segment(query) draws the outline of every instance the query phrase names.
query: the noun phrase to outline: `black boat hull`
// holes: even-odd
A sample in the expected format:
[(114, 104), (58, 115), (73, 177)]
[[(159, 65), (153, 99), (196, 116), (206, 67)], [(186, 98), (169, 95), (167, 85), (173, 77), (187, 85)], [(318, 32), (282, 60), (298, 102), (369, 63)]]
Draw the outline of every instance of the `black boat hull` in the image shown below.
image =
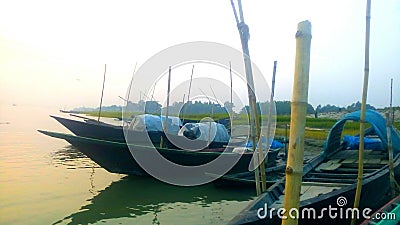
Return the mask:
[[(159, 131), (150, 131), (146, 132), (130, 130), (125, 134), (122, 126), (118, 126), (96, 121), (94, 120), (89, 120), (85, 122), (55, 116), (51, 116), (74, 134), (78, 136), (92, 138), (102, 140), (117, 142), (126, 142), (125, 135), (128, 137), (129, 143), (133, 143), (139, 145), (149, 145), (149, 137), (151, 142), (155, 146), (160, 146), (161, 138), (163, 139), (163, 143), (165, 147), (170, 148), (178, 149), (183, 145), (178, 143), (185, 143), (186, 138), (181, 136), (169, 134), (166, 136), (163, 132)], [(227, 142), (216, 142), (214, 141), (209, 144), (205, 141), (196, 141), (195, 145), (202, 146), (207, 146), (210, 148), (221, 148), (227, 145)], [(244, 142), (236, 143), (237, 144), (243, 144)]]
[[(99, 165), (109, 172), (114, 173), (142, 176), (150, 176), (137, 162), (132, 155), (128, 146), (126, 143), (114, 142), (83, 137), (66, 134), (44, 131), (39, 130), (39, 132), (49, 136), (65, 140), (75, 147), (79, 151), (83, 153)], [(164, 158), (177, 164), (188, 166), (193, 166), (202, 165), (212, 161), (222, 154), (227, 154), (228, 157), (238, 157), (238, 154), (234, 153), (221, 153), (220, 150), (213, 152), (200, 152), (175, 149), (157, 148), (157, 150)], [(230, 169), (228, 173), (236, 173), (248, 171), (248, 167), (252, 157), (252, 153), (246, 153), (241, 156), (239, 161)], [(151, 151), (154, 147), (134, 145), (134, 151)]]
[[(353, 208), (356, 188), (356, 182), (346, 187), (335, 190), (329, 193), (320, 195), (318, 198), (314, 198), (300, 202), (299, 212), (302, 212), (303, 208), (314, 209), (317, 213), (317, 217), (321, 214), (321, 210), (330, 206), (337, 209), (336, 211), (337, 215), (334, 219), (330, 217), (326, 210), (322, 218), (315, 219), (313, 218), (302, 218), (298, 220), (298, 225), (313, 224), (317, 221), (318, 224), (330, 224), (334, 225), (345, 224), (350, 224), (351, 219), (345, 218), (339, 218), (340, 208), (343, 208), (344, 216), (347, 208)], [(359, 222), (363, 221), (362, 210), (368, 208), (374, 211), (388, 201), (388, 195), (390, 188), (389, 170), (387, 165), (375, 174), (363, 180), (363, 185), (359, 208), (360, 210), (360, 215)], [(271, 218), (269, 215), (264, 219), (259, 219), (257, 216), (257, 209), (263, 208), (265, 202), (257, 201), (254, 205), (250, 205), (232, 220), (231, 220), (229, 224), (259, 224), (276, 225), (281, 224), (282, 220), (277, 215), (275, 211)], [(397, 156), (395, 160), (395, 168), (396, 180), (400, 180), (400, 156)], [(308, 165), (308, 169), (305, 168), (305, 174), (312, 169), (313, 166), (319, 164), (319, 162), (323, 160), (323, 156), (319, 156)], [(284, 178), (269, 188), (270, 191), (279, 186), (284, 187), (285, 185), (285, 178)], [(339, 197), (342, 198), (346, 198), (347, 202), (345, 206), (339, 207), (337, 203)], [(266, 194), (263, 198), (270, 198)]]

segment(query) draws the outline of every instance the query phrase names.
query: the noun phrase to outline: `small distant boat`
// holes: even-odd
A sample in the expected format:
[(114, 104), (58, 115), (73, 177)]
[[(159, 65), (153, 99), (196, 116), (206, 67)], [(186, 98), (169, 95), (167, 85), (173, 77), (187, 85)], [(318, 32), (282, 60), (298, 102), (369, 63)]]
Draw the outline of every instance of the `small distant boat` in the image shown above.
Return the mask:
[[(72, 135), (68, 134), (38, 130), (39, 132), (51, 137), (62, 139), (68, 142), (95, 162), (109, 172), (116, 173), (143, 176), (148, 176), (147, 172), (143, 170), (133, 157), (129, 148), (133, 148), (137, 152), (148, 152), (152, 150), (153, 146), (130, 145), (120, 142), (116, 142)], [(192, 151), (179, 149), (157, 148), (155, 149), (166, 159), (177, 164), (187, 166), (196, 166), (205, 164), (215, 159), (223, 154), (229, 158), (237, 158), (241, 153), (242, 155), (240, 159), (229, 171), (229, 173), (237, 173), (247, 171), (253, 155), (253, 152), (239, 153), (231, 151), (235, 148), (231, 148), (225, 152), (225, 148), (206, 148), (200, 151)], [(279, 150), (271, 151), (267, 156), (272, 160), (269, 162), (274, 163)]]
[[(400, 195), (394, 198), (378, 210), (370, 217), (373, 219), (366, 220), (362, 223), (359, 225), (396, 225), (400, 224)], [(377, 218), (378, 213), (379, 214), (379, 218)]]
[[(320, 155), (313, 159), (303, 167), (303, 174), (300, 199), (300, 206), (299, 213), (303, 210), (314, 209), (320, 216), (322, 209), (330, 207), (347, 209), (353, 207), (357, 182), (358, 164), (358, 150), (346, 148), (341, 141), (341, 136), (346, 121), (360, 121), (360, 112), (358, 111), (346, 115), (333, 126), (328, 136), (324, 146), (324, 150)], [(374, 138), (380, 138), (384, 149), (375, 150), (367, 149), (364, 150), (364, 175), (362, 183), (362, 192), (360, 202), (359, 209), (370, 208), (373, 210), (378, 208), (384, 203), (386, 194), (390, 192), (390, 184), (388, 162), (388, 146), (386, 128), (386, 121), (377, 111), (367, 110), (365, 121), (371, 125), (368, 134)], [(235, 217), (231, 220), (229, 224), (281, 224), (281, 219), (277, 214), (277, 210), (283, 207), (284, 194), (285, 188), (285, 178), (274, 184)], [(400, 137), (396, 129), (390, 126), (394, 158), (394, 166), (396, 179), (400, 179)], [(318, 219), (318, 224), (336, 224), (349, 223), (350, 218), (331, 218), (326, 213), (323, 217)], [(316, 218), (312, 217), (299, 218), (299, 224), (313, 224)]]

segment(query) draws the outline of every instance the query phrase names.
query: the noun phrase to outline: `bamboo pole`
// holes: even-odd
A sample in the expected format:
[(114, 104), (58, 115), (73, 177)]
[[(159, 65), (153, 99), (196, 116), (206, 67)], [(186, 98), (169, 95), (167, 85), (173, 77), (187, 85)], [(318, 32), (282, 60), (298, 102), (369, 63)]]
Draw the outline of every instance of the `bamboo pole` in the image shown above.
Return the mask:
[(169, 109), (170, 92), (171, 73), (171, 66), (169, 66), (168, 82), (167, 97), (167, 101), (166, 112), (164, 124), (164, 132), (167, 133), (168, 129), (168, 125)]
[[(268, 162), (268, 154), (270, 146), (269, 142), (271, 125), (272, 117), (272, 113), (274, 97), (275, 83), (276, 71), (277, 65), (277, 61), (274, 61), (273, 71), (272, 82), (272, 87), (269, 104), (268, 113), (268, 121), (266, 135), (266, 140), (267, 150), (266, 154), (267, 154), (265, 157), (260, 159), (261, 160), (261, 164), (260, 171), (261, 169), (261, 168), (265, 168), (265, 162)], [(264, 169), (264, 173), (260, 172), (261, 180), (261, 188), (263, 192), (266, 191), (266, 176), (265, 169)], [(262, 137), (262, 135), (260, 139), (261, 141)], [(262, 145), (262, 140), (261, 142), (261, 147)]]
[(256, 157), (252, 158), (255, 166), (255, 173), (256, 191), (257, 195), (261, 195), (260, 178), (260, 170), (259, 163), (258, 159), (264, 157), (261, 157), (262, 151), (257, 151), (256, 145), (256, 141), (260, 136), (260, 127), (257, 107), (256, 102), (255, 90), (254, 85), (251, 62), (248, 45), (249, 35), (249, 27), (245, 24), (244, 19), (242, 8), (241, 0), (238, 0), (239, 12), (240, 18), (239, 22), (233, 0), (231, 2), (237, 24), (238, 29), (240, 36), (243, 54), (247, 84), (249, 103), (249, 108), (250, 120), (249, 118), (250, 126), (250, 136), (252, 143), (252, 148), (254, 153)]
[(386, 127), (387, 134), (388, 148), (388, 153), (389, 155), (388, 160), (389, 158), (388, 163), (390, 179), (391, 194), (393, 198), (396, 194), (396, 182), (394, 174), (394, 170), (393, 153), (392, 146), (391, 133), (391, 129), (390, 129), (392, 124), (390, 116), (391, 118), (390, 112), (388, 113), (386, 113), (386, 118), (387, 122)]
[(194, 70), (194, 64), (192, 67), (191, 73), (189, 86), (187, 100), (187, 104), (185, 108), (185, 106), (184, 99), (183, 102), (183, 107), (182, 105), (183, 109), (184, 107), (182, 117), (182, 121), (184, 121), (185, 115), (186, 114), (189, 103), (191, 90), (193, 76)]
[(98, 118), (98, 122), (100, 122), (101, 111), (102, 107), (103, 96), (105, 83), (106, 69), (106, 65), (105, 63), (105, 67), (103, 81), (101, 96), (99, 110)]
[(390, 93), (390, 108), (388, 109), (390, 109), (389, 113), (390, 111), (391, 121), (393, 124), (394, 120), (394, 112), (392, 104), (393, 96), (393, 78), (391, 78)]
[(307, 109), (309, 78), (310, 55), (311, 37), (311, 23), (308, 21), (303, 21), (298, 24), (296, 36), (296, 50), (295, 67), (291, 108), (290, 141), (286, 172), (286, 179), (284, 201), (285, 215), (289, 218), (286, 220), (282, 220), (282, 225), (293, 225), (298, 223), (298, 220), (290, 217), (287, 214), (290, 209), (299, 208), (301, 186), (303, 169), (304, 148), (305, 126)]
[(190, 80), (188, 94), (187, 98), (187, 102), (189, 102), (190, 98), (191, 89), (193, 76), (194, 70), (194, 64), (192, 67)]
[[(163, 128), (165, 135), (168, 131), (168, 122), (169, 106), (170, 90), (171, 72), (171, 66), (169, 66), (168, 80), (167, 97), (166, 113), (164, 122), (163, 123)], [(160, 147), (161, 149), (164, 145), (164, 141), (163, 136), (161, 136), (160, 143)], [(162, 115), (160, 115), (161, 120), (162, 119)]]
[[(136, 71), (137, 63), (136, 61), (133, 72), (133, 74), (128, 90), (127, 101), (127, 105), (129, 102), (130, 94), (133, 82), (133, 79)], [(141, 95), (140, 93), (140, 97), (141, 99)]]
[[(364, 76), (362, 98), (360, 118), (360, 131), (359, 129), (360, 135), (359, 151), (358, 164), (358, 168), (357, 185), (353, 207), (358, 209), (362, 190), (363, 172), (364, 148), (364, 140), (365, 120), (365, 116), (367, 96), (368, 87), (369, 73), (369, 54), (370, 32), (370, 27), (371, 5), (371, 0), (367, 0), (366, 15), (366, 23), (365, 46), (365, 55)], [(352, 216), (351, 225), (355, 225), (356, 219), (354, 215), (354, 211), (352, 211)]]
[(232, 133), (233, 121), (233, 81), (232, 74), (231, 61), (229, 62), (230, 70), (230, 113), (229, 111), (230, 115), (230, 120), (231, 124), (230, 122), (231, 133)]

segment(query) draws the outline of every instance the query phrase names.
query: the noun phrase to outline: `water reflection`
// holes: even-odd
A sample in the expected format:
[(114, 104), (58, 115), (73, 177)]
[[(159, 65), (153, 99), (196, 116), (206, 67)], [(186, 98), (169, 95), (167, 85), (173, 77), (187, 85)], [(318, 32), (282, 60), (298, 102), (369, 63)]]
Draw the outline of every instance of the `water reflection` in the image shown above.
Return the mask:
[(193, 206), (197, 209), (199, 208), (209, 208), (211, 216), (219, 217), (218, 216), (222, 209), (217, 209), (218, 213), (213, 213), (213, 203), (220, 203), (232, 201), (248, 201), (254, 193), (250, 190), (246, 191), (241, 191), (216, 189), (212, 184), (205, 185), (198, 187), (179, 187), (166, 184), (158, 181), (152, 178), (126, 176), (120, 180), (113, 183), (91, 199), (87, 200), (91, 203), (81, 207), (79, 211), (72, 214), (54, 223), (57, 224), (61, 223), (78, 224), (96, 223), (97, 222), (115, 218), (136, 218), (145, 215), (152, 215), (152, 224), (161, 224), (157, 216), (164, 211), (176, 211), (183, 212)]
[(63, 167), (63, 169), (82, 169), (90, 174), (84, 182), (88, 182), (89, 191), (93, 197), (86, 201), (87, 204), (80, 207), (78, 211), (71, 214), (55, 222), (54, 224), (88, 224), (100, 222), (117, 223), (122, 219), (130, 221), (127, 223), (150, 224), (172, 224), (167, 220), (175, 216), (184, 217), (191, 214), (188, 218), (179, 218), (179, 224), (219, 224), (224, 223), (232, 217), (234, 213), (225, 208), (227, 205), (239, 212), (242, 207), (233, 207), (239, 202), (243, 202), (243, 208), (255, 194), (253, 190), (245, 190), (223, 189), (215, 188), (213, 184), (193, 187), (180, 187), (167, 184), (150, 177), (125, 176), (111, 184), (103, 190), (96, 188), (95, 181), (105, 174), (98, 173), (100, 167), (82, 153), (78, 151), (71, 145), (67, 145), (51, 153), (51, 164), (56, 167)]
[(68, 169), (78, 169), (97, 168), (101, 168), (98, 165), (85, 155), (77, 150), (71, 145), (68, 145), (64, 147), (51, 153), (50, 154), (52, 164), (56, 167), (62, 166)]

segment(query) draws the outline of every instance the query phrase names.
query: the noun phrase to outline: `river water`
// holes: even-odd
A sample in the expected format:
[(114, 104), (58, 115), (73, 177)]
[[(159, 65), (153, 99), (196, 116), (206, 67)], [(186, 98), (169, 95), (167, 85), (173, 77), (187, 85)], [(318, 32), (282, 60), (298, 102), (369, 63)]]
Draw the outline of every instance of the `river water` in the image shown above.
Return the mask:
[(152, 178), (134, 177), (107, 172), (75, 149), (65, 141), (48, 137), (37, 132), (38, 129), (70, 133), (48, 115), (59, 114), (56, 110), (34, 107), (12, 106), (0, 106), (0, 224), (159, 224), (163, 225), (174, 224), (224, 224), (244, 208), (255, 195), (254, 190), (238, 189), (225, 189), (217, 188), (212, 184), (194, 187), (177, 187), (160, 182)]

